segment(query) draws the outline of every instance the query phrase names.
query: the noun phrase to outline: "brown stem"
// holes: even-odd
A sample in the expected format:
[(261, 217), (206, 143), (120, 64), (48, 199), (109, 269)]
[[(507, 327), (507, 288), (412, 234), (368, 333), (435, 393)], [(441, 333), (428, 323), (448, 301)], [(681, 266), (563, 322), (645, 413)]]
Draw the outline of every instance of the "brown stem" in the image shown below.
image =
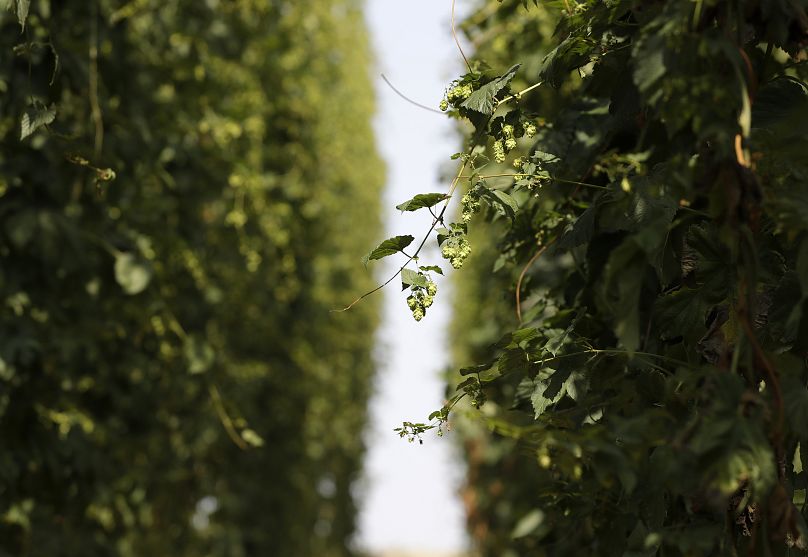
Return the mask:
[(529, 269), (541, 256), (546, 250), (548, 248), (554, 244), (557, 238), (553, 238), (551, 241), (541, 247), (533, 256), (523, 268), (519, 276), (516, 286), (515, 301), (516, 299), (516, 312), (519, 323), (522, 324), (521, 301), (521, 287), (525, 274)]

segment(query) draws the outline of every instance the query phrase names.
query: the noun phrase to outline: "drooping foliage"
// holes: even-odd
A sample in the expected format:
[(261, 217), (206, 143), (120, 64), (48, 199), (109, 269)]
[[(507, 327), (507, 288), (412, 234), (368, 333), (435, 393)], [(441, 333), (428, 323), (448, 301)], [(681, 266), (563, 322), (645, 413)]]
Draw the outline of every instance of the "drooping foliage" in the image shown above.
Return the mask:
[(77, 2), (16, 0), (0, 16), (0, 361), (0, 554), (40, 556), (149, 555), (346, 555), (354, 524), (352, 488), (364, 450), (360, 436), (372, 367), (370, 348), (376, 321), (372, 303), (347, 314), (328, 313), (341, 294), (369, 286), (369, 275), (355, 271), (367, 237), (376, 235), (381, 170), (369, 123), (373, 110), (360, 2), (352, 0), (315, 0), (310, 2), (105, 0)]
[(463, 28), (476, 50), (468, 72), (450, 85), (440, 107), (471, 125), (452, 191), (464, 191), (457, 222), (448, 222), (451, 211), (435, 211), (438, 242), (454, 267), (469, 266), (457, 275), (459, 314), (452, 333), (460, 370), (449, 389), (457, 393), (425, 423), (406, 422), (398, 433), (415, 438), (436, 427), (441, 433), (452, 411), (470, 466), (465, 494), (471, 535), (482, 555), (806, 555), (806, 462), (808, 441), (808, 154), (808, 4), (804, 1), (742, 0), (677, 2), (576, 0), (488, 2), (468, 19)]

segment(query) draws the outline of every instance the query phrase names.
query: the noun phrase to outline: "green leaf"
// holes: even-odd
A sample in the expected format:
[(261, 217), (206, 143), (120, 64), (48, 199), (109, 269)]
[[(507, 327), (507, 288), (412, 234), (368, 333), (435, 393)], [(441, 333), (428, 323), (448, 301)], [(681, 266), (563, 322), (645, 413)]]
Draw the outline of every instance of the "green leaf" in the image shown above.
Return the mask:
[(462, 376), (465, 376), (474, 374), (478, 374), (488, 370), (492, 367), (492, 363), (486, 363), (488, 364), (483, 364), (461, 368), (458, 373)]
[(426, 277), (422, 274), (410, 269), (406, 268), (401, 271), (402, 285), (402, 291), (408, 287), (413, 285), (417, 286), (426, 287), (427, 285), (427, 281)]
[(516, 64), (509, 69), (506, 73), (484, 85), (472, 93), (460, 106), (486, 115), (492, 115), (496, 107), (494, 100), (497, 93), (506, 87), (513, 78), (521, 64)]
[(370, 260), (378, 260), (396, 253), (400, 252), (414, 241), (414, 237), (410, 235), (402, 235), (387, 239), (382, 242), (362, 259), (363, 264), (367, 265)]
[(645, 92), (651, 90), (655, 83), (665, 75), (667, 70), (664, 57), (665, 51), (665, 37), (658, 35), (653, 35), (646, 40), (638, 44), (636, 48), (640, 54), (634, 56), (635, 65), (633, 78), (636, 85), (641, 92)]
[(539, 75), (541, 79), (555, 88), (559, 88), (567, 76), (571, 71), (588, 63), (591, 46), (584, 37), (571, 35), (544, 57)]
[(575, 222), (567, 226), (558, 243), (558, 247), (562, 249), (568, 249), (576, 247), (589, 242), (591, 240), (594, 230), (596, 211), (596, 207), (593, 205), (588, 208), (577, 218)]
[(520, 348), (519, 348), (505, 350), (498, 359), (497, 366), (499, 372), (503, 375), (514, 373), (526, 372), (530, 364), (530, 362), (526, 352)]
[(633, 238), (629, 238), (612, 251), (604, 270), (605, 279), (603, 293), (605, 302), (613, 317), (614, 332), (625, 349), (631, 354), (638, 348), (640, 337), (640, 326), (639, 303), (647, 262), (644, 254)]
[(544, 413), (549, 406), (560, 401), (566, 393), (563, 387), (551, 395), (549, 382), (545, 380), (536, 381), (535, 386), (530, 398), (534, 411), (534, 418), (537, 419)]
[(430, 265), (432, 266), (421, 266), (418, 268), (422, 271), (429, 272), (435, 272), (441, 275), (443, 275), (443, 271), (440, 267), (435, 265)]
[(431, 207), (448, 198), (447, 194), (439, 193), (428, 193), (426, 194), (417, 194), (411, 199), (396, 206), (397, 210), (411, 212), (423, 208)]
[(152, 276), (152, 269), (147, 261), (131, 253), (120, 253), (116, 255), (116, 260), (114, 266), (115, 278), (126, 294), (133, 295), (142, 292), (148, 285)]
[[(703, 325), (705, 314), (709, 306), (704, 301), (699, 290), (687, 288), (680, 289), (661, 297), (656, 300), (654, 307), (654, 320), (658, 325), (661, 339), (668, 340), (681, 336), (695, 340), (701, 337), (704, 331)], [(694, 339), (690, 333), (694, 333), (697, 337)]]
[(51, 123), (55, 120), (56, 114), (56, 109), (52, 107), (45, 109), (37, 109), (29, 111), (23, 114), (21, 124), (20, 140), (24, 139), (32, 134), (40, 128)]
[(792, 77), (781, 77), (766, 84), (757, 92), (752, 110), (752, 127), (775, 130), (778, 126), (792, 122), (794, 117), (799, 117), (801, 111), (804, 115), (808, 99), (808, 90), (804, 84)]
[(516, 213), (519, 209), (518, 205), (512, 196), (500, 190), (493, 190), (486, 188), (481, 188), (482, 195), (497, 212), (512, 219), (515, 218)]

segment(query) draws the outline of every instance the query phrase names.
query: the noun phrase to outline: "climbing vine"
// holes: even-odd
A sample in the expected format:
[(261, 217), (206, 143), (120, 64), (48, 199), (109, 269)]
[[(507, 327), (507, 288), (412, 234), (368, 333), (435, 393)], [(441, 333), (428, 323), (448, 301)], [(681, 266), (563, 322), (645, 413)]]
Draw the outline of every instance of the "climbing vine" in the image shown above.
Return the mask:
[[(462, 121), (469, 133), (463, 152), (455, 155), (460, 170), (444, 196), (432, 194), (424, 208), (444, 203), (422, 243), (400, 270), (404, 289), (417, 287), (407, 265), (423, 265), (419, 253), (427, 240), (436, 241), (457, 274), (459, 316), (453, 330), (456, 357), (463, 360), (447, 403), (424, 422), (406, 422), (395, 431), (413, 441), (455, 423), (470, 463), (466, 495), (470, 532), (484, 555), (806, 555), (806, 473), (808, 417), (808, 96), (807, 72), (808, 14), (805, 1), (743, 0), (677, 2), (572, 0), (487, 2), (461, 26), (478, 52), (467, 61), (469, 71), (450, 84), (438, 108)], [(456, 212), (446, 210), (456, 197), (460, 202)]]

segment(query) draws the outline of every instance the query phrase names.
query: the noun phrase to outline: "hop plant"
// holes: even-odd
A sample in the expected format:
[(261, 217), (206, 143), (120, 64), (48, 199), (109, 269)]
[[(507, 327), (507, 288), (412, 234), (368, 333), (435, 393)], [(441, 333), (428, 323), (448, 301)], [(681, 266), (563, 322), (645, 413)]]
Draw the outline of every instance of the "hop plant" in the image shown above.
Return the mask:
[(523, 127), (524, 135), (529, 138), (534, 137), (537, 132), (536, 126), (533, 122), (529, 121), (523, 122)]
[(449, 107), (449, 103), (448, 102), (445, 98), (441, 100), (439, 107), (441, 111), (447, 111)]
[(494, 142), (493, 147), (494, 158), (497, 163), (503, 163), (505, 160), (505, 148), (504, 144), (502, 140), (498, 140)]
[(425, 317), (426, 309), (432, 306), (434, 302), (434, 297), (437, 292), (437, 286), (432, 280), (426, 277), (426, 286), (416, 285), (411, 286), (412, 294), (407, 297), (407, 304), (412, 313), (413, 317), (416, 321), (420, 321)]
[(514, 149), (517, 145), (517, 143), (516, 139), (512, 137), (508, 137), (505, 141), (504, 143), (505, 149), (506, 151), (510, 151)]
[(456, 103), (461, 102), (468, 98), (473, 92), (473, 87), (469, 84), (462, 85), (457, 85), (449, 89), (447, 93), (447, 98), (448, 102)]
[(462, 210), (461, 217), (464, 223), (468, 223), (474, 214), (479, 211), (481, 205), (479, 196), (471, 192), (467, 192), (461, 199)]
[(502, 126), (502, 134), (506, 139), (513, 138), (514, 136), (514, 128), (511, 124), (506, 124)]
[(465, 261), (471, 253), (471, 247), (464, 233), (455, 233), (444, 241), (441, 247), (441, 252), (443, 257), (448, 260), (454, 269), (460, 269), (463, 265)]

